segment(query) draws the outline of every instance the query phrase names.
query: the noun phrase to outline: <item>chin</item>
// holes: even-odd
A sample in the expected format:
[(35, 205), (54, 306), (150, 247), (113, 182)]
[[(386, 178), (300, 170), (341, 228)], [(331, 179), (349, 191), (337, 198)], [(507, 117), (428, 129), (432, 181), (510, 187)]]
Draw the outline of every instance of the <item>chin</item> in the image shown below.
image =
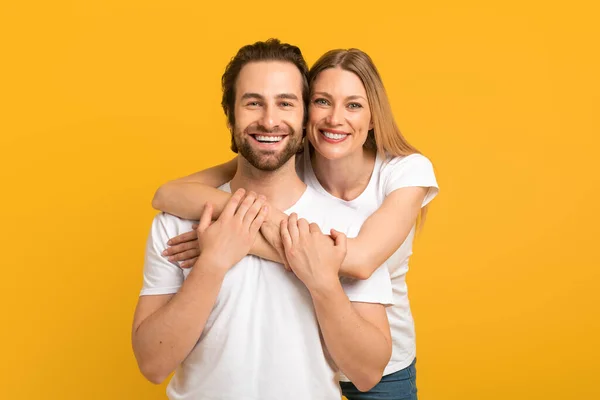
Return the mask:
[(329, 160), (335, 160), (344, 158), (348, 156), (349, 152), (343, 149), (336, 149), (326, 148), (330, 146), (314, 146), (317, 153), (322, 157)]

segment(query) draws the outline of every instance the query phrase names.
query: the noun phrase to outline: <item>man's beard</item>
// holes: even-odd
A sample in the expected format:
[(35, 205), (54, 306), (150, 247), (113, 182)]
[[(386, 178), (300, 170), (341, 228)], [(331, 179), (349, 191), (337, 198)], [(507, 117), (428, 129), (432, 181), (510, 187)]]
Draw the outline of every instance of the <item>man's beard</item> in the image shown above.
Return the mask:
[(297, 153), (302, 145), (302, 139), (301, 135), (297, 135), (291, 126), (286, 129), (277, 129), (268, 131), (263, 129), (252, 129), (253, 133), (278, 134), (286, 135), (288, 137), (281, 140), (287, 140), (286, 147), (278, 152), (274, 151), (258, 151), (252, 147), (250, 140), (255, 140), (243, 132), (234, 134), (234, 140), (240, 154), (254, 167), (262, 171), (275, 171), (288, 162), (291, 157)]

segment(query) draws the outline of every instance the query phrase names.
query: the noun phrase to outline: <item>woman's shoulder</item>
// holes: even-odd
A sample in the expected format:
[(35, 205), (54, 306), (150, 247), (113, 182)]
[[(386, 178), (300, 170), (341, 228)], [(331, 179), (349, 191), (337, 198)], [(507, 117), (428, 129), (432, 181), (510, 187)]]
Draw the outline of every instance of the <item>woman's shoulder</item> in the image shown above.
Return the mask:
[(381, 168), (382, 171), (404, 171), (409, 172), (413, 170), (417, 171), (425, 169), (433, 169), (433, 165), (429, 158), (419, 153), (414, 153), (404, 156), (390, 156), (382, 157)]
[(379, 180), (379, 187), (385, 197), (397, 189), (407, 187), (415, 187), (417, 186), (430, 188), (430, 195), (428, 195), (428, 202), (433, 198), (439, 189), (435, 172), (431, 161), (424, 155), (417, 153), (404, 156), (389, 157), (382, 162)]

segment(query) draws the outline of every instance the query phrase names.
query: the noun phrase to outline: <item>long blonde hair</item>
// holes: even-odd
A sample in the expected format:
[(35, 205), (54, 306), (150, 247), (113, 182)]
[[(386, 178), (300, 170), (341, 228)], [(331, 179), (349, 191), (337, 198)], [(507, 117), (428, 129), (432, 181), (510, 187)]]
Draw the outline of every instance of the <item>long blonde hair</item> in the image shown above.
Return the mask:
[[(350, 49), (342, 49), (330, 50), (320, 57), (310, 69), (308, 77), (308, 82), (311, 89), (317, 76), (323, 71), (330, 68), (339, 68), (354, 73), (361, 81), (365, 88), (370, 109), (373, 127), (369, 132), (364, 147), (375, 150), (385, 158), (392, 157), (405, 156), (420, 152), (410, 144), (402, 134), (395, 121), (389, 100), (379, 72), (369, 55), (358, 49), (352, 48)], [(421, 228), (425, 220), (427, 206), (422, 208), (418, 217), (417, 226)]]

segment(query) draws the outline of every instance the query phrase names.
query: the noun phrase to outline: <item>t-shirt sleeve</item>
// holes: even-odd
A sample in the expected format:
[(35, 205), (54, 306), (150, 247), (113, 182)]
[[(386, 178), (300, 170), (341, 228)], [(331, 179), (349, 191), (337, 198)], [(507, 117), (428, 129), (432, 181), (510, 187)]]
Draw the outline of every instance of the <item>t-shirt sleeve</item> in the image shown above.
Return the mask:
[[(343, 289), (351, 302), (378, 303), (387, 306), (393, 305), (393, 298), (391, 280), (388, 268), (385, 262), (366, 280), (362, 280), (345, 277), (340, 278)], [(348, 238), (356, 237), (360, 228), (359, 224), (355, 224), (348, 230), (347, 235)], [(361, 216), (359, 219), (362, 220)]]
[(182, 285), (184, 280), (184, 274), (182, 269), (176, 264), (167, 260), (167, 258), (161, 255), (162, 251), (167, 247), (167, 241), (178, 234), (175, 219), (177, 218), (164, 213), (160, 213), (154, 218), (149, 236), (147, 242), (144, 263), (143, 284), (140, 295), (153, 295), (172, 294), (177, 292)]
[(381, 181), (384, 185), (383, 189), (383, 193), (386, 197), (394, 191), (401, 188), (410, 187), (424, 187), (429, 189), (422, 203), (422, 207), (426, 206), (438, 194), (439, 189), (435, 175), (433, 166), (430, 160), (421, 154), (412, 154), (405, 157), (396, 157), (390, 160), (384, 167), (382, 173), (385, 175)]
[(387, 306), (393, 305), (392, 289), (390, 275), (386, 264), (384, 262), (367, 280), (362, 280), (343, 277), (340, 279), (345, 292), (351, 302), (378, 303)]

